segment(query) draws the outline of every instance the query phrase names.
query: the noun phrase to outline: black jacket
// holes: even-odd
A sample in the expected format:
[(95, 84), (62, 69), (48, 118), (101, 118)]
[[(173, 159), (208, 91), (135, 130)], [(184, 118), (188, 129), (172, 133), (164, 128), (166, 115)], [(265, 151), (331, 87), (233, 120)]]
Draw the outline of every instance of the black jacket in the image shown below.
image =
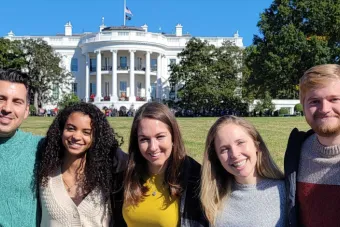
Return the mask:
[(308, 137), (314, 133), (311, 129), (307, 132), (300, 131), (296, 128), (294, 128), (291, 133), (288, 142), (287, 148), (285, 153), (284, 162), (285, 181), (286, 185), (287, 205), (287, 218), (286, 222), (288, 227), (296, 227), (301, 226), (299, 223), (299, 218), (298, 213), (299, 209), (297, 201), (297, 196), (296, 185), (300, 159), (301, 150), (303, 143)]
[[(199, 196), (200, 190), (200, 179), (201, 165), (191, 158), (192, 157), (187, 156), (182, 164), (182, 168), (180, 176), (181, 180), (180, 180), (183, 190), (182, 194), (180, 198), (180, 226), (185, 227), (189, 226), (192, 227), (202, 227), (209, 226), (208, 222), (204, 215), (201, 205)], [(123, 197), (123, 190), (121, 187), (120, 190), (113, 194), (112, 198), (111, 196), (113, 214), (111, 226), (118, 227), (122, 227), (126, 226), (122, 213)]]

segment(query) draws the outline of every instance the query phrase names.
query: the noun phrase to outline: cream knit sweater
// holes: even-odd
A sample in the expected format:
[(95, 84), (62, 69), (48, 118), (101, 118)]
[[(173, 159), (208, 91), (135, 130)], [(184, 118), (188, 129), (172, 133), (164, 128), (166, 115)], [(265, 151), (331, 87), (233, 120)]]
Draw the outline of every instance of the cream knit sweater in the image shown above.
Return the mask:
[(51, 176), (47, 187), (40, 187), (40, 198), (42, 209), (42, 216), (41, 227), (68, 227), (83, 226), (88, 227), (105, 227), (109, 226), (110, 218), (110, 213), (108, 203), (104, 204), (104, 199), (99, 190), (94, 190), (87, 195), (81, 203), (77, 207), (69, 196), (64, 186), (60, 169), (59, 168), (55, 175)]

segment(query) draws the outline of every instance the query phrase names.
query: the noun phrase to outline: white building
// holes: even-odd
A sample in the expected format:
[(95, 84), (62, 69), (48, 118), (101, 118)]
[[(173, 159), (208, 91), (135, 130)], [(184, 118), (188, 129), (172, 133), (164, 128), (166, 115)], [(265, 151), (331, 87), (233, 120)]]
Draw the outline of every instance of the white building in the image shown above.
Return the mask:
[[(15, 36), (12, 30), (5, 38), (12, 40), (19, 40), (29, 38), (37, 39), (40, 38), (44, 40), (63, 56), (63, 61), (65, 68), (73, 74), (75, 79), (72, 89), (78, 96), (81, 100), (93, 102), (100, 108), (105, 106), (119, 109), (124, 106), (128, 109), (132, 106), (136, 109), (149, 100), (157, 100), (168, 99), (170, 90), (168, 81), (169, 75), (169, 65), (173, 62), (180, 62), (176, 55), (183, 50), (186, 44), (192, 37), (190, 34), (183, 34), (183, 28), (180, 24), (176, 25), (176, 34), (156, 33), (148, 32), (148, 26), (144, 25), (140, 27), (121, 26), (115, 27), (106, 27), (103, 23), (100, 27), (99, 32), (78, 34), (72, 34), (72, 26), (69, 21), (65, 26), (65, 33), (54, 36)], [(244, 47), (242, 39), (237, 32), (231, 37), (196, 37), (220, 47), (224, 41), (229, 41), (240, 47)]]

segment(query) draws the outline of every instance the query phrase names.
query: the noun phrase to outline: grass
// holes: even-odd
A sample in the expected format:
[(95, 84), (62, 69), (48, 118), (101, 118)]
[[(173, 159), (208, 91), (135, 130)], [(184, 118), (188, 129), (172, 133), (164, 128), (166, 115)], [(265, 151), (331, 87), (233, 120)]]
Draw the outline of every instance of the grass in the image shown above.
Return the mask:
[[(305, 130), (310, 129), (303, 117), (277, 117), (273, 118), (263, 117), (258, 117), (256, 118), (246, 118), (249, 122), (253, 123), (260, 133), (267, 145), (274, 159), (281, 168), (283, 168), (283, 158), (287, 143), (288, 137), (292, 129), (296, 127), (301, 130)], [(215, 121), (218, 118), (177, 118), (179, 123), (186, 147), (190, 155), (199, 162), (201, 162), (204, 149), (205, 138), (210, 127)], [(42, 117), (30, 117), (22, 124), (21, 129), (34, 133), (34, 134), (45, 135), (47, 130), (53, 119), (54, 118)], [(108, 118), (110, 123), (115, 130), (119, 134), (125, 139), (122, 148), (126, 152), (128, 147), (129, 133), (132, 122), (132, 118), (119, 117), (121, 118)]]

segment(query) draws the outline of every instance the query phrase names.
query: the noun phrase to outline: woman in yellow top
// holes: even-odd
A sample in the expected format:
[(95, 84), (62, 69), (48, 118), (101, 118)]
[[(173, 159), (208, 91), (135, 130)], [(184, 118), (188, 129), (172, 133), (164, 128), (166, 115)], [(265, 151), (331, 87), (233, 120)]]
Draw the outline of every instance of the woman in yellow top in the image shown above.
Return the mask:
[(188, 156), (187, 157), (179, 127), (173, 114), (165, 105), (158, 103), (147, 103), (140, 108), (137, 112), (133, 122), (130, 135), (129, 150), (129, 160), (124, 183), (124, 190), (123, 219), (113, 218), (115, 222), (113, 226), (148, 227), (208, 226), (207, 222), (202, 211), (199, 197), (200, 171), (201, 165)]

